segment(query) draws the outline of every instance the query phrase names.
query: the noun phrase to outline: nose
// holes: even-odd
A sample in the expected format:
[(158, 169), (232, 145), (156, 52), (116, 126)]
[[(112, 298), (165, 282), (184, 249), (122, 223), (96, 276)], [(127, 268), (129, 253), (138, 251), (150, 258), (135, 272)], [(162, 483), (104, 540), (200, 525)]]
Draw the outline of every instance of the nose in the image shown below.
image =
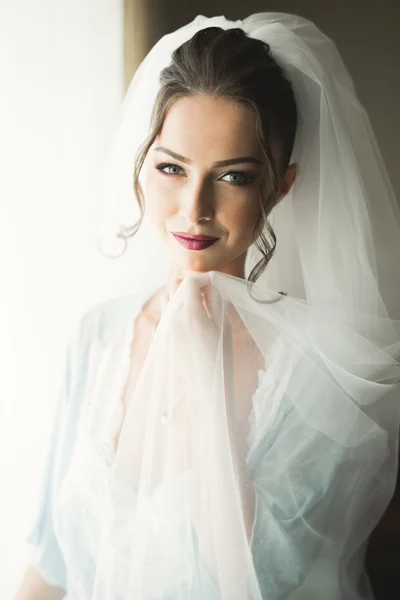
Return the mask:
[(179, 214), (187, 220), (191, 224), (195, 224), (212, 220), (215, 214), (215, 208), (211, 190), (206, 181), (197, 181), (189, 185), (185, 186), (180, 199), (180, 209)]

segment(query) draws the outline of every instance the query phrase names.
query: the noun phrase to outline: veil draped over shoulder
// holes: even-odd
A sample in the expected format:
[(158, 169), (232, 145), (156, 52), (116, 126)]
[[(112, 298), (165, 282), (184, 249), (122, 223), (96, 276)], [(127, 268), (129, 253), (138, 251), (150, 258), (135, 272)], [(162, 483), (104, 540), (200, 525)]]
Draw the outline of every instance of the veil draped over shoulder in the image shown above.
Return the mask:
[[(334, 44), (308, 20), (292, 15), (261, 12), (241, 21), (201, 17), (160, 40), (141, 64), (127, 92), (109, 161), (101, 236), (118, 242), (136, 217), (132, 178), (134, 156), (147, 134), (160, 71), (170, 62), (172, 51), (203, 27), (241, 28), (250, 36), (266, 41), (294, 87), (299, 119), (292, 161), (299, 164), (299, 173), (292, 189), (269, 216), (277, 238), (276, 252), (256, 284), (214, 271), (184, 279), (164, 310), (134, 389), (128, 389), (127, 408), (119, 441), (108, 472), (106, 501), (98, 492), (104, 472), (101, 460), (91, 462), (91, 476), (82, 483), (82, 494), (91, 499), (93, 528), (84, 532), (92, 549), (94, 567), (92, 600), (273, 600), (317, 597), (314, 590), (324, 590), (323, 598), (367, 598), (362, 566), (366, 540), (383, 513), (395, 488), (399, 424), (400, 338), (400, 213), (367, 116), (358, 100), (351, 79)], [(120, 421), (111, 418), (116, 400), (112, 365), (119, 348), (117, 342), (104, 350), (107, 360), (102, 360), (85, 414), (86, 438), (99, 449), (111, 441)], [(144, 224), (126, 273), (135, 281), (135, 260), (144, 260), (160, 285), (165, 282), (165, 266), (150, 248), (154, 242)], [(201, 291), (207, 290), (210, 312), (203, 306)]]

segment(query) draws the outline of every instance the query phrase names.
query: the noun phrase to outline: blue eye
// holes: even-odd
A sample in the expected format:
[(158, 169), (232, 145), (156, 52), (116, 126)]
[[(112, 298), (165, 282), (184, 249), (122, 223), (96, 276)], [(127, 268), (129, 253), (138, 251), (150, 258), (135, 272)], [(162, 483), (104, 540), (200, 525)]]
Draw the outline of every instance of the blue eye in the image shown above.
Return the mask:
[[(167, 175), (179, 175), (182, 170), (178, 165), (170, 163), (161, 163), (157, 165), (156, 164), (156, 169), (163, 173)], [(175, 169), (175, 172), (167, 172), (166, 169)]]
[(234, 185), (244, 185), (250, 183), (254, 180), (254, 177), (246, 173), (239, 171), (232, 171), (230, 172), (225, 174), (222, 178), (223, 179), (226, 177), (232, 177), (232, 179), (227, 183), (230, 183)]

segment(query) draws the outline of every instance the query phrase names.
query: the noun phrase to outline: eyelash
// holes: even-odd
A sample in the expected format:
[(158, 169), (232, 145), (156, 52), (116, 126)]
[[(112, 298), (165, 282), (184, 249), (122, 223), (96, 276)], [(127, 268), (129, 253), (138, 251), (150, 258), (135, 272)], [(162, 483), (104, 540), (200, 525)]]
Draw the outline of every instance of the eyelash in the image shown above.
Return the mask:
[[(241, 186), (249, 184), (254, 181), (254, 177), (245, 172), (239, 171), (230, 171), (221, 176), (224, 177), (234, 174), (235, 175), (240, 175), (244, 179), (240, 182), (227, 182), (230, 184), (236, 186)], [(168, 173), (163, 170), (169, 167), (179, 168), (182, 172), (183, 169), (179, 166), (175, 164), (171, 163), (161, 163), (156, 165), (156, 169), (164, 175), (169, 176), (175, 176), (179, 174), (175, 173)]]

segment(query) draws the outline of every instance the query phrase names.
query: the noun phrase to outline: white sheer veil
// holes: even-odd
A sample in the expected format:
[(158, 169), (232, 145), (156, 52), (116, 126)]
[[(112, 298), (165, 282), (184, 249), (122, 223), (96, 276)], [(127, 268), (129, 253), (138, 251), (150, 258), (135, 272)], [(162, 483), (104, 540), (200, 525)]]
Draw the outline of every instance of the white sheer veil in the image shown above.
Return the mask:
[[(99, 538), (92, 538), (96, 565), (92, 600), (149, 600), (195, 599), (252, 600), (287, 598), (294, 589), (311, 593), (324, 564), (340, 564), (325, 581), (333, 599), (346, 589), (356, 589), (362, 570), (362, 550), (366, 540), (387, 505), (395, 485), (399, 420), (400, 342), (400, 213), (365, 110), (358, 100), (351, 79), (334, 44), (314, 24), (299, 16), (277, 13), (259, 13), (240, 21), (201, 17), (159, 40), (139, 67), (126, 94), (106, 173), (99, 243), (104, 251), (119, 253), (138, 214), (132, 183), (134, 158), (149, 129), (152, 106), (159, 87), (158, 74), (170, 61), (172, 52), (197, 31), (210, 26), (242, 28), (248, 35), (266, 42), (294, 87), (299, 119), (292, 159), (300, 168), (294, 187), (271, 213), (270, 220), (278, 241), (275, 254), (257, 283), (250, 286), (243, 280), (216, 272), (184, 280), (165, 309), (134, 389), (128, 390), (127, 410), (117, 451), (111, 469), (108, 511), (99, 509)], [(124, 276), (135, 285), (139, 261), (145, 264), (154, 288), (165, 284), (168, 262), (146, 218), (141, 229), (130, 241), (130, 248), (119, 259)], [(112, 369), (98, 371), (87, 416), (88, 430), (100, 447), (115, 425), (104, 408), (114, 402)], [(212, 320), (202, 310), (198, 289), (209, 286)], [(235, 344), (244, 335), (246, 351), (242, 356)], [(102, 473), (93, 467), (92, 493)], [(260, 258), (254, 249), (248, 260)]]

